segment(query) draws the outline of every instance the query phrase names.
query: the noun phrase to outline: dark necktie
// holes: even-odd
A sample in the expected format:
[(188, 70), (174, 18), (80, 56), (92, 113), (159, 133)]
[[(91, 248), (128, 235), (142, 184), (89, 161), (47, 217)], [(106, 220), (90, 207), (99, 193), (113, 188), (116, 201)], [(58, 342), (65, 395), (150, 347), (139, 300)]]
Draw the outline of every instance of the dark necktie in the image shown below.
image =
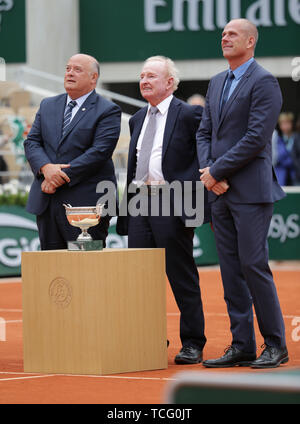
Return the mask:
[(230, 71), (227, 77), (226, 85), (224, 90), (222, 99), (220, 107), (220, 116), (221, 116), (223, 109), (227, 101), (228, 101), (230, 89), (233, 81), (235, 77), (232, 71)]
[(72, 112), (73, 108), (77, 105), (77, 102), (75, 101), (70, 101), (67, 107), (65, 112), (63, 124), (62, 133), (63, 137), (66, 134), (68, 127), (71, 121), (72, 116)]
[(149, 120), (145, 131), (140, 150), (137, 164), (136, 175), (135, 179), (138, 181), (142, 181), (146, 182), (148, 178), (149, 168), (149, 163), (156, 131), (156, 115), (158, 112), (158, 108), (151, 106)]

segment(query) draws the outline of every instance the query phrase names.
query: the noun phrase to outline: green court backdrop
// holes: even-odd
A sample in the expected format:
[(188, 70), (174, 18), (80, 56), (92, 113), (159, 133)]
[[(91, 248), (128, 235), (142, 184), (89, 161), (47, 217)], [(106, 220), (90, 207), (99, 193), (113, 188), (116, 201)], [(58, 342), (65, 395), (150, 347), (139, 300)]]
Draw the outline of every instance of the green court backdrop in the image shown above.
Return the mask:
[(220, 42), (223, 28), (230, 19), (239, 17), (248, 18), (258, 26), (261, 40), (258, 44), (255, 56), (300, 56), (299, 42), (300, 36), (300, 5), (299, 0), (127, 0), (111, 0), (107, 1), (91, 0), (80, 0), (80, 43), (81, 51), (95, 56), (102, 62), (119, 62), (142, 61), (150, 56), (158, 54), (168, 56), (175, 60), (185, 60), (215, 58), (221, 58), (222, 54)]
[[(13, 276), (21, 274), (21, 255), (22, 251), (33, 251), (39, 249), (39, 240), (34, 216), (27, 213), (23, 207), (13, 206), (0, 206), (0, 276)], [(274, 214), (272, 220), (269, 233), (270, 260), (300, 260), (300, 188), (288, 193), (286, 198), (275, 204)], [(216, 251), (213, 233), (209, 225), (207, 224), (196, 229), (194, 241), (194, 256), (198, 266), (218, 264), (218, 257)], [(107, 243), (107, 247), (112, 248), (127, 248), (127, 237), (123, 237), (118, 235), (115, 230), (116, 218), (112, 218)]]
[(0, 57), (4, 59), (6, 63), (26, 63), (26, 21), (25, 0), (0, 0)]

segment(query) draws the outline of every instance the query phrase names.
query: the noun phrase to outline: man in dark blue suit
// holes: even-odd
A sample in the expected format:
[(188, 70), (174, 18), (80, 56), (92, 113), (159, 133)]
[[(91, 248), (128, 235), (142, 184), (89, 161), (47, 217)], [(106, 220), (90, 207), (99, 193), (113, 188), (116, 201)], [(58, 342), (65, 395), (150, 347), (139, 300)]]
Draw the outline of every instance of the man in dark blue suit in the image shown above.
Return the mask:
[[(193, 256), (193, 246), (194, 228), (185, 226), (185, 215), (183, 209), (177, 215), (173, 210), (182, 206), (180, 200), (175, 204), (178, 199), (171, 197), (171, 212), (168, 216), (161, 211), (165, 187), (175, 181), (182, 187), (185, 181), (196, 183), (199, 179), (195, 134), (199, 125), (203, 108), (199, 106), (191, 106), (177, 99), (173, 94), (177, 88), (179, 81), (174, 63), (168, 58), (157, 56), (148, 59), (145, 63), (140, 78), (140, 89), (142, 95), (150, 104), (138, 112), (130, 120), (131, 137), (128, 160), (127, 186), (143, 184), (141, 189), (148, 201), (146, 213), (134, 216), (129, 209), (129, 216), (119, 216), (117, 224), (117, 233), (128, 234), (128, 244), (130, 248), (165, 248), (166, 260), (166, 272), (181, 314), (180, 321), (180, 333), (182, 348), (174, 361), (179, 364), (198, 363), (202, 361), (202, 351), (206, 342), (204, 331), (204, 320), (197, 268)], [(156, 201), (159, 206), (157, 214), (152, 212), (151, 207)], [(196, 194), (191, 186), (191, 202)], [(133, 196), (128, 195), (127, 200), (129, 204)]]
[[(206, 107), (197, 136), (198, 159), (200, 164), (201, 180), (209, 191), (212, 210), (212, 219), (219, 258), (226, 302), (231, 323), (232, 344), (221, 358), (204, 361), (205, 367), (215, 367), (250, 366), (254, 368), (263, 368), (276, 367), (289, 360), (286, 346), (284, 322), (272, 274), (268, 264), (268, 250), (267, 237), (273, 210), (273, 204), (285, 196), (277, 181), (272, 165), (271, 138), (282, 104), (281, 92), (277, 80), (254, 60), (255, 45), (258, 39), (257, 28), (246, 19), (236, 19), (227, 24), (222, 35), (222, 46), (224, 57), (229, 61), (230, 69), (215, 76), (210, 82), (206, 99)], [(253, 304), (255, 309), (260, 331), (265, 341), (264, 349), (260, 357), (256, 360), (256, 347), (253, 320)], [(214, 190), (215, 184), (225, 179), (228, 183), (230, 189), (223, 193)]]
[[(72, 57), (67, 64), (65, 75), (65, 94), (43, 100), (31, 130), (24, 144), (25, 154), (34, 174), (34, 181), (31, 188), (27, 205), (27, 211), (36, 215), (41, 245), (42, 250), (65, 249), (68, 241), (76, 240), (79, 233), (77, 229), (69, 224), (65, 215), (64, 203), (74, 206), (95, 206), (103, 193), (96, 193), (98, 182), (109, 181), (116, 185), (116, 181), (112, 156), (119, 137), (121, 112), (118, 106), (97, 94), (95, 90), (99, 76), (99, 63), (91, 56), (79, 54)], [(100, 223), (89, 231), (94, 239), (105, 241), (108, 232), (109, 216), (100, 219)]]

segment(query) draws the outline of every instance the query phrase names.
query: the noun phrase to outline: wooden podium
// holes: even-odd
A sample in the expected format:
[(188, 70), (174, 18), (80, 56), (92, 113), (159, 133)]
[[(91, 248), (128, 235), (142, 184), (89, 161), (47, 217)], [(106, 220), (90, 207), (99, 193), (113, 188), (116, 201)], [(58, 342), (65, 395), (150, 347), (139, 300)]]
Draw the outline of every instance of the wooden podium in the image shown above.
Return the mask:
[(24, 371), (38, 373), (79, 374), (100, 375), (167, 368), (166, 299), (165, 259), (163, 249), (107, 249), (97, 252), (46, 251), (22, 253), (23, 318), (24, 358)]

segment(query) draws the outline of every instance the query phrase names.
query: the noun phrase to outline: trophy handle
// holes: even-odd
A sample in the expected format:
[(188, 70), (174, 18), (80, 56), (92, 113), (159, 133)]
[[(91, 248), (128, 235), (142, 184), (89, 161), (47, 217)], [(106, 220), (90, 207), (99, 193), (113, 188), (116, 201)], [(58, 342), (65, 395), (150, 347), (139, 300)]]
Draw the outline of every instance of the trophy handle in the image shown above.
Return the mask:
[(97, 215), (101, 218), (104, 206), (104, 204), (97, 204), (96, 207), (96, 211)]
[(99, 204), (92, 207), (89, 206), (73, 207), (69, 204), (63, 204), (69, 224), (80, 229), (81, 233), (78, 237), (76, 241), (68, 241), (68, 250), (82, 250), (86, 251), (91, 250), (103, 250), (103, 240), (93, 240), (91, 235), (88, 233), (88, 229), (93, 226), (95, 226), (99, 224), (104, 204)]

